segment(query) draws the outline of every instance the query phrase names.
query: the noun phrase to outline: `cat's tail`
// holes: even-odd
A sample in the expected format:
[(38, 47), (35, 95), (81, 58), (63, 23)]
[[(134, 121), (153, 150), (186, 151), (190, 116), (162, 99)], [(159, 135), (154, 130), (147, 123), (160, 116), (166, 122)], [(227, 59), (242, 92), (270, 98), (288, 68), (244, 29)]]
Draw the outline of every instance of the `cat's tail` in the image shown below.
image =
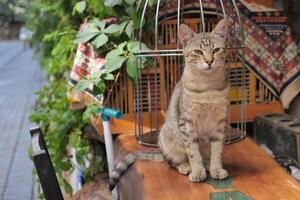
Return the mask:
[(141, 152), (136, 152), (130, 153), (125, 156), (120, 163), (118, 163), (116, 167), (111, 174), (110, 180), (109, 183), (109, 189), (111, 190), (115, 189), (114, 188), (118, 183), (120, 178), (133, 163), (137, 160), (143, 160), (160, 161), (164, 161), (163, 155), (159, 152), (145, 152), (139, 151)]

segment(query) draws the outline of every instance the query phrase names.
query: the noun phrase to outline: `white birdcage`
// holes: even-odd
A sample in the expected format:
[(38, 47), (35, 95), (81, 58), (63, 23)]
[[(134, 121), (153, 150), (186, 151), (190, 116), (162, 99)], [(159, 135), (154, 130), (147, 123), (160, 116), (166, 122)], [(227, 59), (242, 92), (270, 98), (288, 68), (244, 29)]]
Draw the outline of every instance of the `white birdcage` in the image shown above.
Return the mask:
[[(230, 99), (231, 103), (230, 108), (227, 135), (227, 144), (241, 140), (246, 137), (245, 106), (247, 99), (247, 75), (245, 70), (244, 47), (244, 34), (240, 14), (235, 0), (157, 0), (156, 4), (150, 6), (150, 0), (140, 0), (137, 10), (141, 12), (140, 29), (137, 35), (137, 39), (141, 42), (146, 43), (151, 50), (142, 50), (142, 44), (137, 54), (137, 64), (139, 68), (142, 68), (143, 59), (148, 58), (149, 64), (139, 71), (139, 79), (134, 91), (135, 101), (134, 100), (135, 118), (135, 131), (137, 139), (139, 143), (150, 146), (156, 146), (157, 136), (164, 120), (164, 115), (173, 90), (182, 73), (184, 67), (184, 63), (182, 49), (178, 39), (178, 31), (180, 24), (184, 23), (196, 32), (211, 32), (220, 19), (226, 18), (229, 28), (226, 44), (227, 57), (225, 62), (228, 65), (230, 86)], [(145, 31), (144, 24), (146, 20), (150, 31)]]

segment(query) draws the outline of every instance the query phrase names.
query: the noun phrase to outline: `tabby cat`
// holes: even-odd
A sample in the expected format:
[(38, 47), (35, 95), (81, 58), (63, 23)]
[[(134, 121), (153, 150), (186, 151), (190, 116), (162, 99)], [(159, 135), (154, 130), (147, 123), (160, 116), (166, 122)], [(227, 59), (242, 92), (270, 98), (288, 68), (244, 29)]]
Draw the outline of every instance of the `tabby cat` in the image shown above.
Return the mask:
[(187, 26), (182, 24), (179, 28), (179, 37), (180, 41), (183, 46), (183, 52), (185, 60), (185, 67), (181, 79), (177, 84), (173, 92), (169, 105), (164, 124), (159, 134), (159, 140), (158, 144), (161, 153), (156, 153), (152, 158), (150, 152), (137, 152), (127, 155), (112, 174), (110, 182), (112, 189), (122, 174), (136, 159), (147, 159), (162, 160), (162, 157), (178, 170), (182, 175), (188, 175), (191, 182), (198, 182), (203, 181), (207, 178), (206, 170), (209, 171), (211, 177), (215, 179), (224, 179), (229, 175), (222, 165), (222, 154), (225, 135), (225, 129), (227, 122), (227, 115), (229, 103), (229, 99), (228, 95), (229, 89), (227, 70), (225, 66), (225, 54), (224, 49), (228, 26), (226, 20), (222, 19), (211, 33), (195, 33)]

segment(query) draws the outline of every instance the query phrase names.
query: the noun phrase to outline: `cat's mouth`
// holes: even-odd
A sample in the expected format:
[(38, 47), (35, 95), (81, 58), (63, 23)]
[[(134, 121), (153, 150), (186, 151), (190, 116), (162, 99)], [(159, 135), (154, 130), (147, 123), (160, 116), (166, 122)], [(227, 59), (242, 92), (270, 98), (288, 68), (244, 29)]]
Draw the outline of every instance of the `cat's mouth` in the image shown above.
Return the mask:
[(214, 67), (212, 62), (211, 64), (205, 63), (200, 63), (202, 64), (198, 65), (198, 69), (205, 71), (211, 71), (215, 69), (215, 67)]
[(212, 66), (210, 65), (208, 65), (207, 70), (211, 70), (212, 68)]
[(200, 68), (203, 70), (206, 71), (211, 71), (215, 69), (213, 66), (209, 65), (205, 67)]

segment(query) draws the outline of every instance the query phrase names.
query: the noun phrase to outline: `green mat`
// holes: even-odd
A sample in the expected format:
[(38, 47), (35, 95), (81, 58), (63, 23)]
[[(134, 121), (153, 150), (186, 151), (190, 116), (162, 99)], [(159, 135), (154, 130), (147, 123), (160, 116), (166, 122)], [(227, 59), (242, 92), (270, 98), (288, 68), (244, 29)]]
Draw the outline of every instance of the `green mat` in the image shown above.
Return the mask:
[(234, 180), (230, 177), (226, 178), (228, 179), (220, 180), (218, 180), (210, 178), (209, 177), (206, 181), (206, 183), (211, 185), (212, 186), (217, 189), (224, 189), (233, 188), (232, 181)]
[(228, 192), (215, 192), (210, 194), (210, 200), (253, 200), (253, 199), (249, 197), (238, 191), (232, 191)]

